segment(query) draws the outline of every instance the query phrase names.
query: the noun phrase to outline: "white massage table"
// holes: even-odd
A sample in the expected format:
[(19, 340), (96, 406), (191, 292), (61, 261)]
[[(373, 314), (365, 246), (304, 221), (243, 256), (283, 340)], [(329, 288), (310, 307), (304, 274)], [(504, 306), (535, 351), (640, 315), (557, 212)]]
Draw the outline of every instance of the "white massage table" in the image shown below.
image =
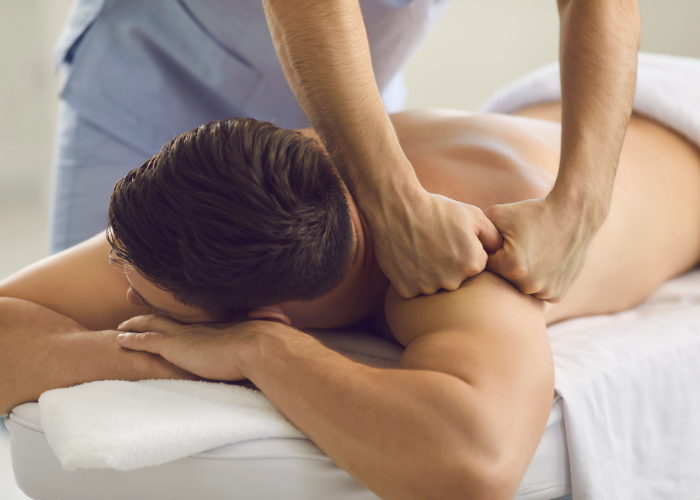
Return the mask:
[[(16, 407), (5, 421), (11, 433), (12, 462), (17, 483), (26, 494), (35, 500), (193, 500), (209, 500), (225, 498), (267, 500), (369, 500), (377, 497), (340, 469), (310, 441), (299, 439), (266, 439), (233, 444), (158, 466), (124, 472), (106, 469), (79, 470), (72, 472), (64, 470), (50, 448), (43, 432), (38, 403), (28, 403)], [(551, 500), (569, 494), (572, 488), (564, 414), (565, 402), (558, 394), (553, 400), (548, 424), (535, 455), (526, 473), (516, 496), (518, 500)], [(616, 315), (577, 319), (550, 327), (550, 337), (554, 343), (563, 333), (607, 324), (621, 330), (625, 325), (640, 324), (670, 312), (698, 311), (693, 317), (700, 315), (700, 271), (693, 271), (664, 285), (645, 303), (631, 311)], [(344, 334), (316, 332), (316, 336), (324, 343), (358, 361), (377, 366), (392, 367), (402, 352), (400, 347), (380, 339), (362, 334)]]
[[(18, 486), (30, 497), (37, 500), (206, 500), (225, 499), (286, 500), (370, 500), (379, 498), (338, 467), (309, 440), (293, 439), (266, 439), (233, 444), (159, 466), (124, 472), (113, 470), (80, 470), (72, 472), (64, 470), (50, 448), (42, 428), (38, 402), (17, 406), (7, 418), (6, 424), (12, 435), (11, 444), (13, 469)], [(523, 480), (516, 499), (547, 500), (559, 497), (571, 491), (567, 449), (561, 399), (558, 395), (554, 399), (547, 427), (538, 449)], [(341, 337), (338, 347), (344, 352), (365, 353), (351, 356), (371, 364), (389, 364), (367, 356), (377, 355), (383, 360), (398, 359), (401, 349), (383, 340), (363, 335), (359, 342), (356, 335)], [(328, 335), (319, 334), (326, 341)]]

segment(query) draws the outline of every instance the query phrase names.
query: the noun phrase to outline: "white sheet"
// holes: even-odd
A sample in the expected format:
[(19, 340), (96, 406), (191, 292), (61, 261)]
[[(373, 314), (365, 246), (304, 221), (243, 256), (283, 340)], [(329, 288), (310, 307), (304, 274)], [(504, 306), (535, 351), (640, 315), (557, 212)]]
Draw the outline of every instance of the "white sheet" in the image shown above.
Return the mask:
[[(700, 146), (700, 59), (654, 54), (640, 53), (638, 59), (638, 75), (634, 106), (635, 111), (657, 120), (683, 135), (695, 144)], [(534, 104), (561, 100), (561, 90), (558, 63), (551, 63), (518, 79), (493, 94), (480, 108), (479, 112), (498, 113), (510, 113)]]
[[(573, 494), (577, 500), (686, 498), (696, 500), (700, 495), (700, 307), (687, 307), (660, 315), (663, 308), (677, 309), (673, 300), (657, 301), (672, 284), (656, 295), (657, 299), (633, 311), (610, 317), (583, 319), (553, 327), (550, 332), (556, 372), (556, 390), (563, 398)], [(652, 54), (640, 54), (634, 109), (670, 127), (700, 146), (700, 60)], [(534, 71), (495, 93), (481, 108), (482, 112), (510, 113), (528, 105), (561, 99), (559, 65), (555, 63)], [(696, 273), (682, 282), (686, 292), (692, 291), (683, 301), (697, 302), (698, 278)], [(674, 291), (676, 298), (685, 296)]]
[[(697, 499), (700, 494), (700, 306), (686, 306), (674, 311), (662, 312), (671, 303), (662, 302), (610, 317), (596, 317), (566, 323), (550, 328), (550, 337), (555, 363), (555, 388), (562, 397), (573, 494), (577, 500), (610, 499), (620, 500)], [(700, 281), (700, 275), (694, 273), (695, 281)]]

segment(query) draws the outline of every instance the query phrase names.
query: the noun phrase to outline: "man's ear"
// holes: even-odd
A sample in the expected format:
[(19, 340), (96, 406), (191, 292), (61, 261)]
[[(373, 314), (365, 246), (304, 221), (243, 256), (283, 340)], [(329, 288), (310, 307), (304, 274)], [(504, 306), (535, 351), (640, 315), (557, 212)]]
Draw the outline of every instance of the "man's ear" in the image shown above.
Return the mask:
[(247, 314), (250, 319), (263, 320), (268, 320), (280, 322), (289, 326), (291, 326), (291, 321), (288, 317), (284, 312), (280, 306), (267, 306), (269, 307), (262, 308), (252, 311)]
[(127, 300), (130, 304), (137, 306), (146, 306), (138, 295), (135, 294), (134, 290), (130, 287), (129, 287), (126, 294)]

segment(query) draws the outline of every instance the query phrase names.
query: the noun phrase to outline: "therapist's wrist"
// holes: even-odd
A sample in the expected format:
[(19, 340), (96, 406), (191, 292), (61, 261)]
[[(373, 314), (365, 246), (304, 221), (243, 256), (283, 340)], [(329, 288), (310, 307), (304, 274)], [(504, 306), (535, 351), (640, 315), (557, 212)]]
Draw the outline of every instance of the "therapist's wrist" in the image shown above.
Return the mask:
[(605, 221), (609, 212), (611, 198), (608, 193), (593, 186), (585, 186), (577, 185), (573, 186), (561, 185), (556, 187), (547, 195), (547, 201), (551, 203), (554, 207), (556, 212), (562, 216), (571, 219), (575, 219), (577, 224), (596, 232)]
[(394, 176), (376, 179), (372, 186), (358, 187), (358, 195), (354, 198), (370, 228), (374, 230), (399, 224), (403, 225), (409, 222), (413, 214), (420, 212), (431, 203), (430, 195), (422, 186), (413, 172), (412, 166), (407, 162), (411, 170), (410, 174), (402, 173), (400, 168), (394, 168)]
[(590, 133), (582, 134), (576, 137), (562, 138), (562, 147), (559, 171), (554, 187), (546, 198), (555, 205), (557, 211), (575, 214), (581, 224), (597, 230), (606, 220), (610, 207), (617, 168), (619, 161), (620, 146), (616, 140), (601, 141), (600, 138)]

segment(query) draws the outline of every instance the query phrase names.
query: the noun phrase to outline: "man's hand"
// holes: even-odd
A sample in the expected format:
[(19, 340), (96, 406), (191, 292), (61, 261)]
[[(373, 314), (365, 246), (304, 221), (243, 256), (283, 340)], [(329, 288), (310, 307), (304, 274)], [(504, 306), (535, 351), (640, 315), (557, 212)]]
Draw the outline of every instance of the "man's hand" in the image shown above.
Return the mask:
[(549, 199), (529, 200), (512, 204), (494, 206), (485, 211), (485, 215), (494, 223), (503, 236), (503, 247), (489, 257), (487, 269), (504, 277), (522, 292), (550, 302), (557, 302), (561, 300), (580, 274), (591, 242), (601, 224), (598, 220), (584, 217), (579, 208)]
[(426, 193), (423, 202), (415, 205), (405, 205), (405, 209), (395, 211), (383, 220), (375, 218), (370, 224), (374, 240), (374, 249), (380, 266), (401, 296), (408, 299), (423, 294), (430, 295), (441, 289), (455, 291), (464, 280), (485, 270), (489, 252), (494, 252), (503, 245), (500, 233), (479, 208), (452, 200), (440, 195)]
[(242, 380), (246, 378), (241, 372), (236, 362), (237, 351), (244, 348), (261, 324), (270, 326), (270, 322), (250, 321), (233, 324), (183, 324), (163, 315), (154, 314), (135, 317), (121, 324), (118, 329), (125, 333), (118, 336), (118, 341), (121, 346), (131, 350), (148, 352), (159, 355), (171, 363), (200, 377), (213, 380), (228, 381)]

